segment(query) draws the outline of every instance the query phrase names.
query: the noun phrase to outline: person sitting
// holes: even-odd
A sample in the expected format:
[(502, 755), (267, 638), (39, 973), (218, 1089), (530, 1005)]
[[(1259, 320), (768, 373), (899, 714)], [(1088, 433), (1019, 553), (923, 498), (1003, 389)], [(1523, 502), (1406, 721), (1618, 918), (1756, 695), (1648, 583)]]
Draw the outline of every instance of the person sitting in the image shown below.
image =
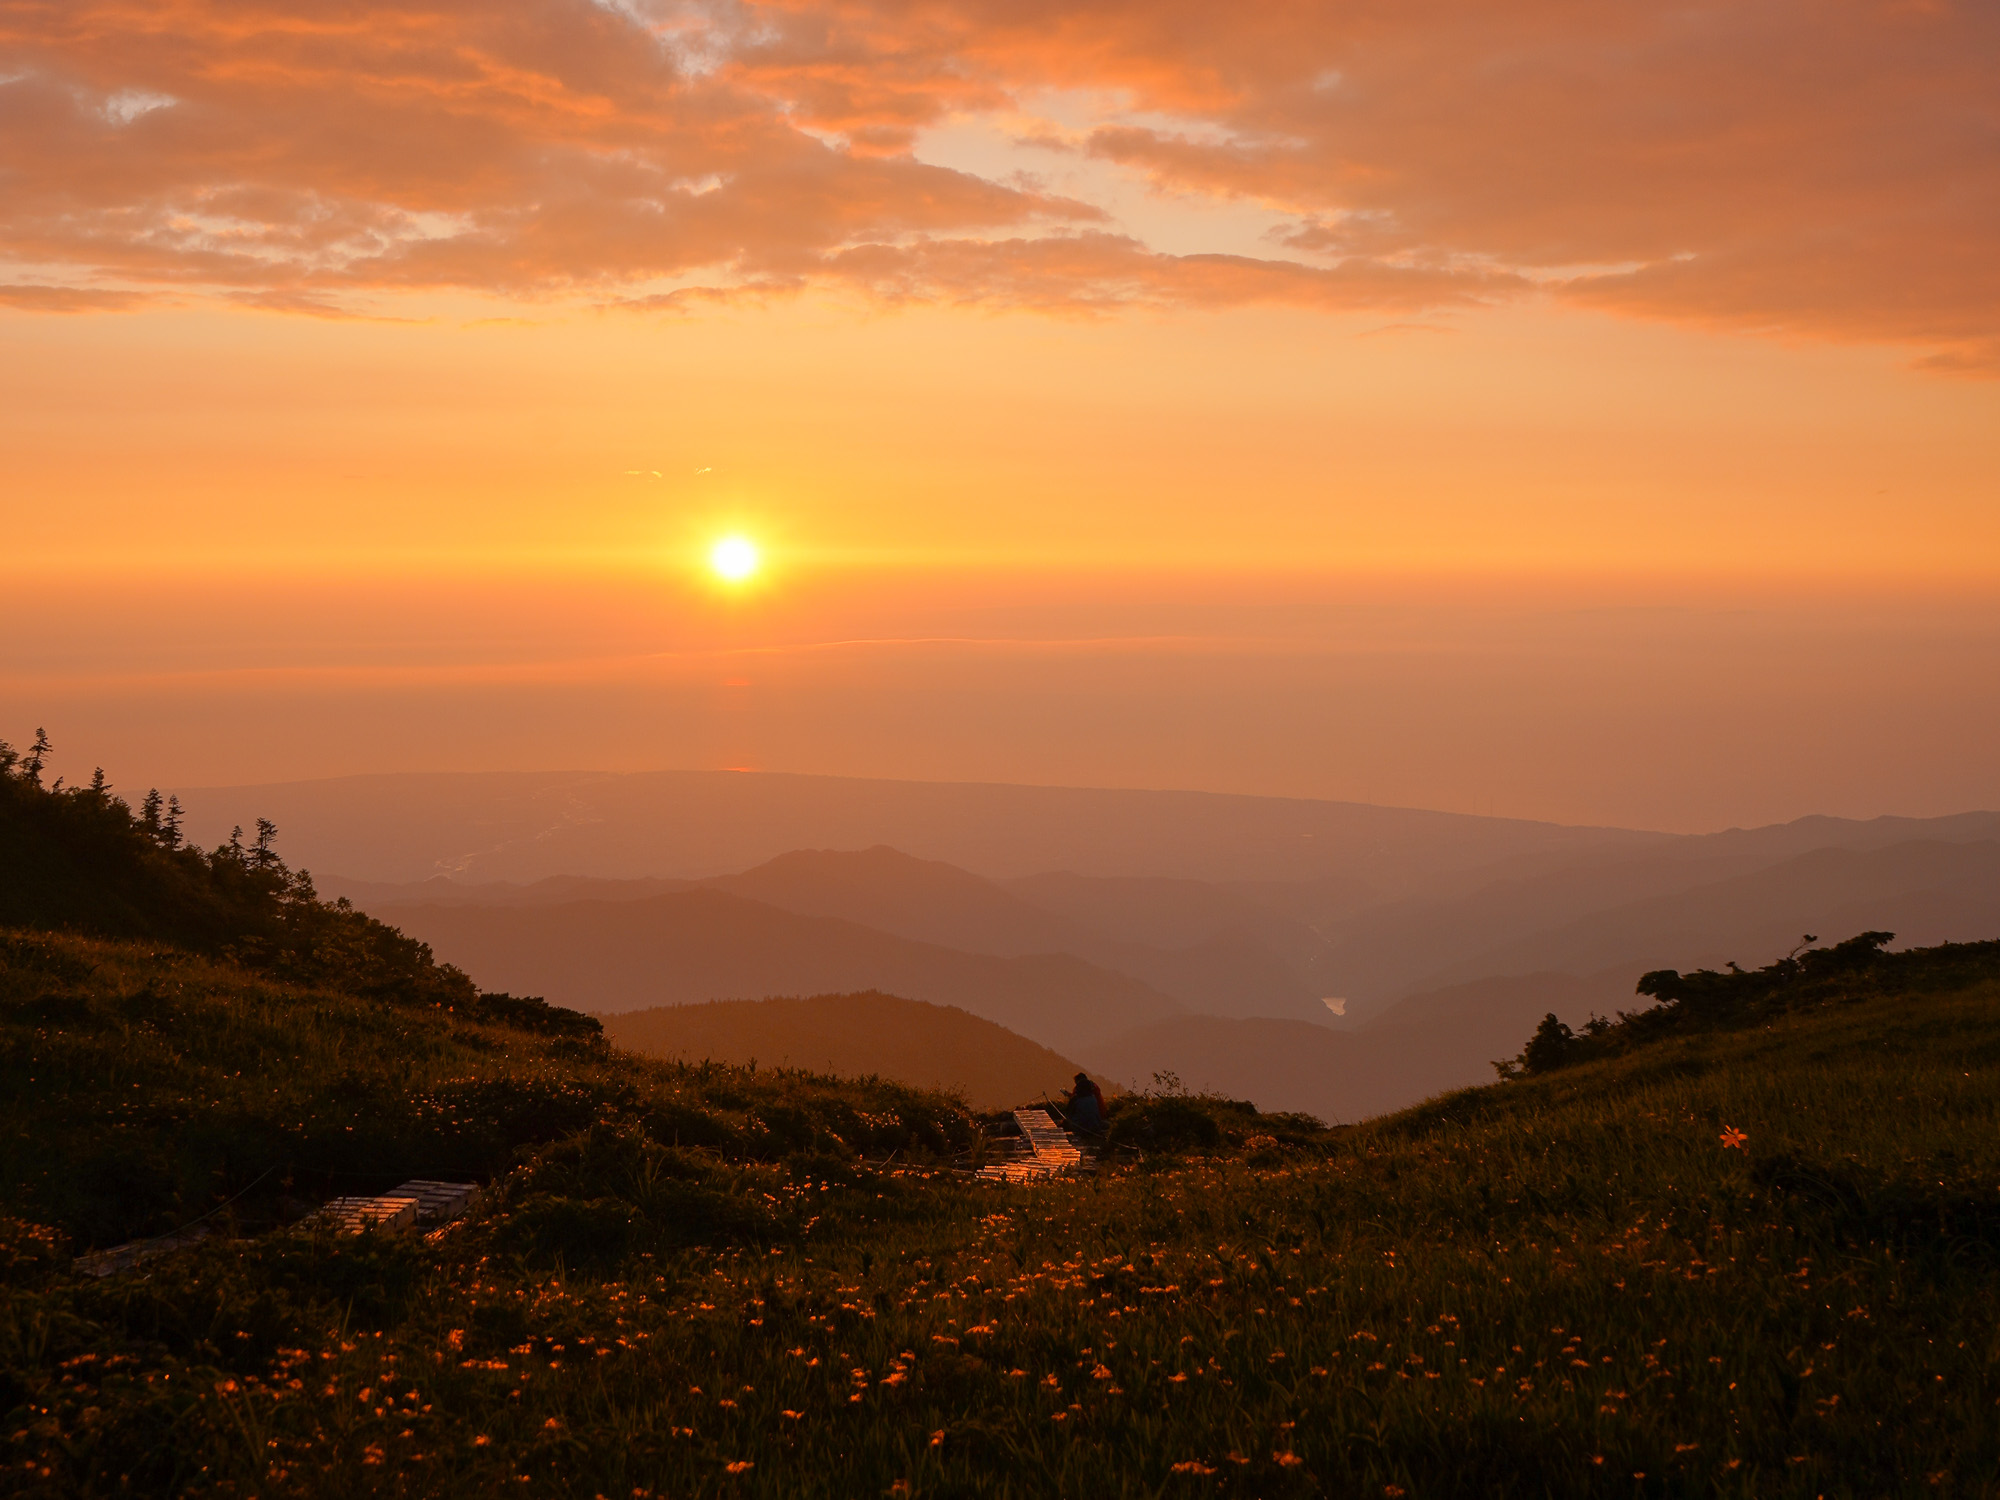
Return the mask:
[(1105, 1111), (1103, 1095), (1098, 1085), (1085, 1074), (1080, 1072), (1076, 1075), (1074, 1088), (1066, 1104), (1066, 1125), (1069, 1130), (1094, 1135), (1102, 1132), (1105, 1127)]

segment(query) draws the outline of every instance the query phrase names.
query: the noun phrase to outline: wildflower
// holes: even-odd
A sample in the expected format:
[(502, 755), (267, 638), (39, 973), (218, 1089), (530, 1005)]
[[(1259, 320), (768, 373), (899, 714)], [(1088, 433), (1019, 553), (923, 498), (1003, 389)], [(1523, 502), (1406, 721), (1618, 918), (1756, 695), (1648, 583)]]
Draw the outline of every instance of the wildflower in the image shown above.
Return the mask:
[(1722, 1146), (1726, 1149), (1732, 1148), (1745, 1149), (1744, 1144), (1748, 1139), (1747, 1134), (1733, 1127), (1725, 1127), (1720, 1139)]
[(1168, 1377), (1170, 1383), (1184, 1383), (1188, 1378), (1185, 1373), (1176, 1373)]
[(1301, 1465), (1304, 1461), (1295, 1453), (1288, 1451), (1273, 1451), (1272, 1459), (1282, 1467), (1292, 1467)]
[(544, 1429), (550, 1431), (560, 1430), (562, 1424), (560, 1419), (552, 1416), (545, 1421), (544, 1425)]
[(1112, 1373), (1107, 1366), (1100, 1363), (1095, 1366), (1092, 1372), (1092, 1378), (1098, 1380), (1108, 1380), (1112, 1378)]
[(1406, 1492), (1402, 1487), (1392, 1484), (1384, 1486), (1384, 1493), (1388, 1500), (1399, 1500)]
[(485, 1434), (481, 1434), (474, 1437), (474, 1447), (481, 1447), (488, 1446), (491, 1442), (490, 1436)]
[(934, 1448), (941, 1447), (945, 1438), (945, 1430), (937, 1430), (931, 1434), (929, 1446)]
[(1191, 1474), (1201, 1476), (1213, 1475), (1217, 1470), (1196, 1460), (1188, 1460), (1173, 1464), (1170, 1471), (1177, 1474)]
[(739, 1474), (747, 1471), (754, 1467), (754, 1461), (741, 1460), (731, 1462), (726, 1465), (726, 1472), (733, 1474)]
[(781, 1411), (781, 1416), (787, 1419), (797, 1420), (802, 1418), (803, 1413), (795, 1410), (786, 1409)]

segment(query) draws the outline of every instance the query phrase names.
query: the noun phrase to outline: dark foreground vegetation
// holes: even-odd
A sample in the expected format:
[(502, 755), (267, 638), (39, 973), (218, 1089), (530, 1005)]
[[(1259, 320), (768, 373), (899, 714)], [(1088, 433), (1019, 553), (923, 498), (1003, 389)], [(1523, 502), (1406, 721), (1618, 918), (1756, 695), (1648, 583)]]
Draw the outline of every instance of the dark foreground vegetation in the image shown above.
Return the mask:
[[(1950, 987), (1757, 1010), (1340, 1131), (1172, 1092), (1115, 1101), (1113, 1163), (1088, 1179), (1022, 1188), (975, 1183), (949, 1169), (976, 1145), (978, 1123), (950, 1097), (802, 1074), (653, 1063), (494, 1009), (288, 974), (196, 945), (15, 928), (0, 941), (0, 1445), (0, 1492), (55, 1495), (1382, 1495), (1991, 1495), (2000, 1459), (2000, 984), (1988, 968)], [(329, 1240), (297, 1222), (313, 1202), (418, 1176), (466, 1175), (491, 1184), (473, 1216), (433, 1234)], [(103, 1281), (75, 1274), (72, 1252), (208, 1215), (212, 1239)]]

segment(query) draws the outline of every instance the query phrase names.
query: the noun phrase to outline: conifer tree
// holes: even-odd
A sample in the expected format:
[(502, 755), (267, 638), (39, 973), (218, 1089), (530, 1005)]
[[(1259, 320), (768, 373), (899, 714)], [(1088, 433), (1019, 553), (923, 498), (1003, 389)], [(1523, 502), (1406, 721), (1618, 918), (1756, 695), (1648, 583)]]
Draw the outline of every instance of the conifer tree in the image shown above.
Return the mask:
[(149, 834), (157, 840), (162, 837), (162, 798), (156, 787), (149, 790), (143, 801), (140, 814), (141, 822)]
[(182, 846), (183, 840), (182, 828), (183, 810), (176, 794), (167, 799), (167, 809), (162, 825), (162, 840), (169, 850), (178, 850)]
[(267, 818), (259, 817), (255, 820), (257, 831), (253, 851), (250, 856), (250, 863), (259, 870), (268, 870), (280, 862), (272, 846), (277, 833), (276, 825)]
[(44, 729), (38, 727), (34, 744), (22, 762), (23, 773), (32, 786), (41, 787), (41, 775), (46, 757), (52, 752), (52, 746)]

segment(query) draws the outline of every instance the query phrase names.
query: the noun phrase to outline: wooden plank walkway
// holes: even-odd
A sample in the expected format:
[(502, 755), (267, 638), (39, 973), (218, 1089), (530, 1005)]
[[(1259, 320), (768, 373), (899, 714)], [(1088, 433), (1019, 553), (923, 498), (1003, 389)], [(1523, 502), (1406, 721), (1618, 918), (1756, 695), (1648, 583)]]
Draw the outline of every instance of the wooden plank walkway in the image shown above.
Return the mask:
[(975, 1175), (982, 1179), (1017, 1183), (1044, 1180), (1076, 1171), (1086, 1165), (1093, 1155), (1057, 1124), (1046, 1110), (1036, 1108), (1013, 1111), (1024, 1149), (1011, 1159), (989, 1163), (978, 1168)]
[(377, 1196), (354, 1196), (337, 1198), (324, 1205), (313, 1218), (314, 1223), (330, 1228), (336, 1234), (359, 1234), (369, 1230), (388, 1233), (398, 1232), (415, 1224), (420, 1201), (415, 1196), (381, 1195)]
[(314, 1216), (341, 1234), (357, 1234), (367, 1230), (392, 1233), (421, 1224), (432, 1224), (457, 1218), (468, 1210), (480, 1194), (476, 1184), (417, 1179), (379, 1196), (335, 1198)]
[(181, 1248), (200, 1242), (209, 1236), (206, 1226), (196, 1225), (182, 1231), (128, 1242), (75, 1257), (73, 1266), (78, 1273), (100, 1278), (130, 1269)]
[[(331, 1201), (302, 1221), (306, 1227), (325, 1226), (337, 1234), (358, 1234), (368, 1230), (393, 1233), (416, 1226), (447, 1222), (463, 1215), (480, 1199), (478, 1185), (421, 1179), (409, 1181), (383, 1195), (342, 1197)], [(199, 1222), (178, 1232), (129, 1242), (76, 1257), (73, 1264), (78, 1273), (100, 1278), (130, 1269), (207, 1238), (211, 1230)]]

